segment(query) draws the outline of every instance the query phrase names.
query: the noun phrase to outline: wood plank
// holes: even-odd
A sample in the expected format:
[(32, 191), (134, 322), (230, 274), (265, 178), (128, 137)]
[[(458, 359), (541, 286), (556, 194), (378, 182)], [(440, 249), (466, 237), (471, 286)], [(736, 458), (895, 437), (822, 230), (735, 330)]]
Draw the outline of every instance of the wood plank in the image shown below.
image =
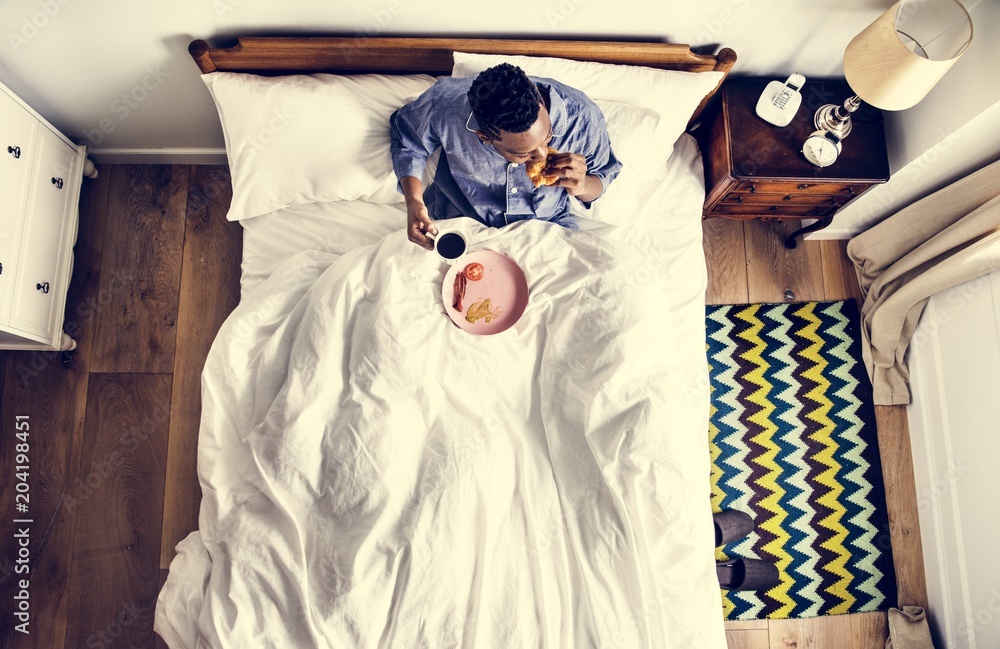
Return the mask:
[(888, 637), (887, 612), (870, 612), (851, 615), (853, 642), (853, 649), (868, 649), (873, 648), (882, 649)]
[(706, 304), (744, 304), (748, 302), (747, 271), (743, 221), (732, 219), (708, 219), (703, 222), (703, 243), (708, 273), (708, 281), (706, 293)]
[(731, 630), (727, 629), (726, 634), (728, 649), (769, 649), (769, 634), (767, 629), (759, 629)]
[(221, 325), (239, 302), (242, 229), (238, 223), (226, 221), (226, 214), (233, 194), (227, 166), (199, 166), (191, 169), (187, 208), (177, 327), (177, 344), (173, 368), (173, 384), (160, 564), (161, 569), (169, 567), (176, 544), (197, 527), (201, 495), (197, 474), (197, 448), (201, 409), (201, 373), (210, 347)]
[(801, 302), (824, 299), (822, 254), (818, 241), (803, 241), (795, 249), (789, 250), (784, 247), (783, 239), (800, 225), (797, 221), (758, 221), (744, 222), (749, 302), (760, 303)]
[[(154, 649), (170, 649), (161, 636), (154, 633)], [(164, 584), (167, 578), (169, 570), (164, 569), (159, 570), (159, 584), (157, 594), (158, 595)]]
[(830, 300), (841, 300), (854, 299), (859, 307), (863, 301), (859, 284), (852, 264), (846, 254), (846, 247), (849, 240), (819, 240), (822, 259), (824, 289), (825, 299)]
[(846, 649), (852, 647), (852, 622), (849, 615), (836, 615), (801, 619), (770, 620), (769, 631), (770, 649)]
[(109, 200), (107, 238), (105, 245), (101, 278), (101, 297), (92, 372), (171, 372), (173, 364), (187, 189), (189, 171), (186, 166), (130, 165), (121, 167), (113, 176)]
[(890, 528), (890, 539), (897, 583), (898, 600), (901, 605), (915, 605), (927, 608), (927, 593), (919, 526), (919, 512), (906, 410), (904, 406), (876, 406), (875, 412)]
[[(14, 632), (6, 605), (0, 625), (0, 646), (12, 646), (11, 633), (16, 634), (18, 647), (63, 647), (68, 607), (68, 586), (72, 565), (76, 523), (76, 498), (79, 491), (84, 419), (94, 327), (93, 312), (88, 308), (97, 298), (108, 191), (110, 184), (110, 169), (102, 166), (97, 180), (84, 180), (81, 198), (80, 219), (72, 279), (67, 298), (65, 330), (78, 341), (69, 369), (63, 366), (60, 352), (9, 351), (2, 399), (4, 443), (11, 442), (15, 415), (29, 415), (29, 476), (30, 560), (28, 573), (12, 574), (6, 570), (0, 571), (0, 600), (12, 602), (14, 581), (28, 578), (32, 621), (29, 636)], [(0, 451), (0, 501), (13, 504), (14, 446)], [(12, 518), (6, 518), (0, 546), (0, 554), (7, 562), (17, 556), (13, 534), (5, 531)]]
[(88, 394), (83, 467), (94, 467), (83, 482), (92, 486), (89, 497), (79, 501), (76, 539), (71, 576), (65, 649), (88, 646), (149, 647), (154, 643), (152, 625), (159, 580), (159, 554), (170, 399), (170, 376), (158, 374), (92, 374)]

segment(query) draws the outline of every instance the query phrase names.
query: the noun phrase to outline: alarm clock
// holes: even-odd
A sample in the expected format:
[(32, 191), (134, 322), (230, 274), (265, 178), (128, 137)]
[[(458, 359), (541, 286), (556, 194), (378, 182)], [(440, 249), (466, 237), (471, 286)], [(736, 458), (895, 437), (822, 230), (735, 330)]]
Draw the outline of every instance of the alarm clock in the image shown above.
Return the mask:
[(841, 139), (831, 132), (824, 130), (817, 130), (810, 134), (803, 144), (802, 152), (807, 161), (818, 167), (826, 167), (832, 165), (837, 159), (842, 150)]

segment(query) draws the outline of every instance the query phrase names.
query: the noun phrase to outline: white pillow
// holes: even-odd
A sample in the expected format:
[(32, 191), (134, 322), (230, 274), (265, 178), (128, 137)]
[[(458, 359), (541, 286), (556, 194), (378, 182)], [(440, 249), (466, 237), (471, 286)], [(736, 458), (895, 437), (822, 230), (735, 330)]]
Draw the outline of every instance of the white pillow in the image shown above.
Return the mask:
[(390, 155), (389, 118), (392, 112), (430, 87), (436, 79), (427, 75), (367, 75), (341, 76), (326, 74), (267, 77), (236, 73), (217, 72), (201, 75), (214, 98), (222, 122), (233, 185), (233, 198), (227, 218), (233, 220), (250, 218), (292, 205), (340, 200), (362, 200), (378, 203), (398, 203), (404, 199), (397, 191)]
[(623, 164), (623, 168), (616, 179), (610, 184), (604, 194), (594, 202), (588, 216), (615, 225), (624, 223), (635, 216), (637, 208), (636, 195), (645, 179), (660, 175), (666, 168), (660, 159), (661, 155), (657, 148), (648, 146), (658, 130), (660, 116), (652, 110), (619, 102), (597, 99), (595, 103), (603, 113), (614, 153)]
[(518, 66), (528, 75), (554, 79), (584, 92), (593, 100), (609, 100), (646, 108), (660, 115), (656, 138), (648, 145), (660, 149), (649, 153), (658, 157), (657, 169), (663, 169), (672, 152), (673, 144), (685, 130), (692, 115), (706, 95), (714, 90), (725, 74), (715, 71), (698, 73), (664, 70), (647, 67), (584, 62), (557, 58), (516, 55), (478, 54), (455, 52), (452, 75), (456, 77), (472, 76), (498, 64), (505, 62)]

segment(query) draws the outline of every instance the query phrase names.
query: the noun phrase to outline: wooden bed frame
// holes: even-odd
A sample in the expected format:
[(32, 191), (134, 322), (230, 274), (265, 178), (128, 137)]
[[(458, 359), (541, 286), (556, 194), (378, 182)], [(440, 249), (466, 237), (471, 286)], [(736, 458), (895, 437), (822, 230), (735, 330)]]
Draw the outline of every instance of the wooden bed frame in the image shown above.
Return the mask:
[[(614, 64), (625, 64), (691, 72), (721, 71), (727, 75), (738, 58), (733, 50), (725, 47), (715, 55), (694, 54), (688, 45), (629, 42), (388, 37), (240, 37), (235, 47), (213, 48), (203, 40), (196, 40), (189, 44), (189, 52), (203, 73), (219, 71), (251, 73), (264, 75), (320, 73), (351, 74), (372, 73), (449, 75), (453, 66), (453, 52), (546, 56)], [(691, 118), (693, 124), (721, 84), (721, 80), (719, 85), (705, 98)]]

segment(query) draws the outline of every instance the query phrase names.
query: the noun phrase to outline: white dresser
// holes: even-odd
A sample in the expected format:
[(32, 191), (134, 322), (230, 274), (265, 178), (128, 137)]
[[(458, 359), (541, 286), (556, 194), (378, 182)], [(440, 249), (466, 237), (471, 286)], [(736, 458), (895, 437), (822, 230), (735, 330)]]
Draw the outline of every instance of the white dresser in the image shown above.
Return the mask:
[(86, 157), (86, 147), (75, 145), (0, 83), (0, 349), (70, 350), (77, 344), (63, 332), (64, 313), (73, 264), (73, 247), (77, 236), (79, 199), (83, 175), (95, 178), (97, 171)]

